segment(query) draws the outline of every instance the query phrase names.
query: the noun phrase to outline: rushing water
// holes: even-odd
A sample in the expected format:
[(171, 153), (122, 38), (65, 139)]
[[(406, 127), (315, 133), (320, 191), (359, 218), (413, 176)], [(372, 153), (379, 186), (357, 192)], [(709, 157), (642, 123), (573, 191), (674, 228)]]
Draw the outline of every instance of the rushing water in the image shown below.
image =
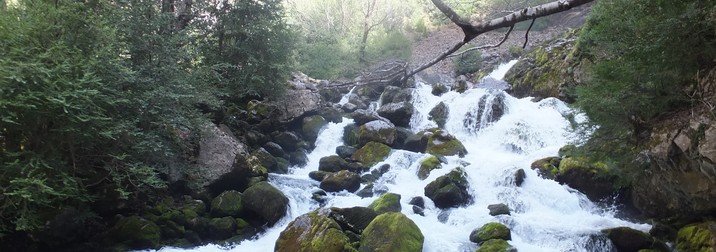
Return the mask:
[[(577, 139), (578, 135), (573, 133), (568, 119), (585, 120), (584, 116), (566, 106), (562, 101), (550, 98), (534, 103), (529, 98), (517, 99), (500, 90), (471, 89), (464, 93), (448, 92), (439, 97), (431, 94), (431, 87), (419, 82), (412, 101), (417, 110), (410, 123), (413, 131), (437, 127), (428, 117), (428, 113), (437, 103), (444, 102), (449, 108), (449, 116), (445, 128), (463, 142), (469, 153), (462, 158), (448, 157), (448, 164), (442, 169), (433, 170), (427, 179), (421, 180), (416, 176), (419, 162), (430, 155), (394, 149), (386, 160), (376, 165), (390, 164), (391, 169), (376, 182), (373, 189), (401, 194), (402, 212), (418, 225), (425, 237), (424, 251), (474, 251), (477, 246), (468, 240), (470, 232), (488, 222), (500, 222), (511, 228), (512, 240), (508, 242), (520, 251), (613, 251), (611, 243), (598, 235), (601, 229), (624, 226), (646, 231), (651, 226), (644, 224), (636, 224), (616, 218), (614, 212), (597, 206), (580, 193), (554, 181), (540, 178), (530, 167), (532, 161), (557, 154), (559, 148)], [(209, 245), (192, 249), (198, 251), (272, 251), (279, 234), (294, 218), (320, 207), (311, 197), (313, 191), (318, 190), (319, 183), (308, 178), (308, 173), (318, 169), (318, 160), (323, 156), (334, 155), (336, 146), (342, 145), (342, 130), (353, 121), (345, 118), (342, 123), (331, 123), (320, 132), (314, 151), (309, 154), (309, 163), (304, 167), (293, 167), (289, 175), (270, 175), (269, 182), (281, 190), (290, 200), (290, 210), (282, 220), (257, 238), (228, 247)], [(460, 165), (465, 167), (470, 185), (469, 189), (475, 200), (472, 205), (446, 210), (437, 209), (428, 198), (423, 195), (423, 188), (430, 182)], [(378, 197), (361, 198), (351, 193), (343, 192), (329, 195), (325, 207), (342, 207), (367, 206)], [(422, 196), (426, 199), (425, 216), (415, 215), (407, 201), (416, 196)], [(507, 204), (512, 210), (511, 215), (490, 216), (486, 206), (497, 203)], [(491, 102), (504, 102), (504, 115), (494, 122), (484, 114), (490, 114)], [(526, 172), (526, 179), (519, 188), (513, 185), (514, 173), (521, 168)], [(499, 67), (490, 76), (499, 80), (514, 62)], [(479, 117), (480, 103), (483, 103), (482, 117), (466, 122), (465, 117)], [(174, 251), (180, 249), (166, 248), (160, 251)]]

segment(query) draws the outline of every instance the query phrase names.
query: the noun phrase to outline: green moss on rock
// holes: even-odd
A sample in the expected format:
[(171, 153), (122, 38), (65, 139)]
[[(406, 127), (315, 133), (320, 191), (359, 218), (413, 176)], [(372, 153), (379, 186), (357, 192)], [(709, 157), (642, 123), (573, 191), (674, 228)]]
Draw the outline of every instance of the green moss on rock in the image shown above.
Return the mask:
[(134, 249), (153, 248), (158, 247), (161, 236), (160, 228), (155, 223), (138, 216), (129, 216), (131, 217), (122, 218), (114, 225), (110, 231), (110, 236), (115, 242), (126, 244), (129, 248)]
[(491, 222), (486, 224), (479, 228), (472, 231), (470, 235), (470, 241), (480, 244), (487, 241), (492, 239), (511, 240), (511, 233), (509, 228), (503, 224), (495, 222)]
[(417, 225), (403, 214), (399, 212), (390, 212), (379, 215), (375, 218), (362, 233), (359, 251), (364, 252), (377, 252), (381, 251), (403, 252), (422, 251), (423, 247), (424, 237)]
[(369, 208), (373, 209), (377, 214), (382, 214), (388, 212), (401, 212), (401, 206), (400, 202), (401, 196), (400, 194), (390, 193), (385, 193), (369, 205)]
[(331, 211), (327, 209), (320, 209), (300, 216), (290, 223), (286, 229), (282, 231), (275, 245), (275, 252), (332, 252), (355, 251), (355, 249), (351, 246), (349, 238), (343, 232), (339, 224), (328, 216)]
[(540, 176), (547, 179), (554, 179), (559, 172), (558, 168), (561, 160), (561, 158), (557, 157), (549, 157), (541, 159), (534, 161), (531, 165), (532, 169), (537, 171)]
[(485, 242), (475, 251), (478, 252), (516, 252), (517, 250), (513, 247), (506, 241), (501, 239), (493, 239)]
[(303, 119), (302, 132), (305, 140), (311, 142), (315, 142), (317, 138), (318, 134), (323, 127), (328, 124), (324, 117), (317, 115), (306, 117)]
[(237, 217), (243, 211), (243, 206), (240, 192), (234, 190), (230, 190), (222, 193), (213, 199), (211, 203), (211, 215), (215, 217), (221, 217), (230, 216)]
[(676, 248), (680, 251), (710, 252), (716, 250), (716, 222), (707, 222), (688, 225), (680, 229), (678, 232), (676, 240)]
[(242, 198), (243, 205), (247, 210), (259, 216), (266, 221), (267, 221), (269, 226), (272, 226), (285, 215), (288, 209), (289, 199), (280, 191), (267, 182), (263, 181), (256, 184), (244, 191)]
[(390, 147), (384, 144), (376, 142), (370, 142), (358, 150), (353, 154), (351, 158), (356, 161), (361, 162), (365, 167), (370, 167), (385, 159), (389, 155), (391, 151)]
[(418, 177), (422, 180), (426, 179), (429, 175), (431, 171), (437, 169), (441, 168), (441, 164), (439, 158), (433, 155), (421, 161), (420, 164), (418, 171)]
[(462, 143), (458, 139), (444, 131), (438, 129), (435, 133), (429, 136), (426, 149), (424, 150), (428, 153), (435, 155), (441, 155), (446, 156), (459, 155), (461, 156), (467, 154), (467, 151)]

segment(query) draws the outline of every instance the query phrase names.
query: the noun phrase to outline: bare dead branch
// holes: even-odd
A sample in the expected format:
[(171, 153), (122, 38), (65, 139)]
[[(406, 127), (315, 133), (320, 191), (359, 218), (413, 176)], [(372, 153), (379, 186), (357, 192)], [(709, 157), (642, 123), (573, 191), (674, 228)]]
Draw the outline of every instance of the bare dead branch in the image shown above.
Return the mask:
[(525, 35), (525, 39), (524, 43), (522, 47), (523, 49), (527, 47), (526, 46), (528, 42), (529, 37), (529, 33), (532, 28), (534, 24), (536, 19), (532, 19), (530, 25), (526, 31)]
[(508, 38), (514, 27), (515, 26), (511, 26), (510, 28), (505, 34), (503, 38), (499, 43), (491, 45), (488, 45), (470, 48), (463, 51), (459, 53), (455, 53), (448, 56), (445, 58), (448, 58), (462, 55), (470, 51), (479, 50), (490, 48), (498, 47), (504, 43)]

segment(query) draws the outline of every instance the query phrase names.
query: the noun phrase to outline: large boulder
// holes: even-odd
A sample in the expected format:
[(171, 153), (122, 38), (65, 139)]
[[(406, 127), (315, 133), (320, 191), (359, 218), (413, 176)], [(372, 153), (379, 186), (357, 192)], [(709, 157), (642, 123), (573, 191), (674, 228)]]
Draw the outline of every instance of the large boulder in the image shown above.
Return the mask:
[(716, 251), (716, 222), (710, 221), (711, 222), (706, 222), (687, 225), (679, 230), (676, 239), (676, 248), (680, 251)]
[(421, 161), (419, 166), (417, 175), (419, 179), (423, 180), (427, 178), (432, 170), (439, 169), (441, 168), (441, 163), (438, 157), (437, 157), (433, 155)]
[(409, 136), (405, 140), (402, 149), (415, 152), (425, 152), (426, 148), (427, 148), (428, 142), (433, 133), (434, 132), (428, 131), (421, 131), (415, 134)]
[(342, 139), (345, 145), (349, 146), (356, 147), (356, 148), (360, 146), (359, 141), (359, 127), (354, 124), (350, 124), (344, 127)]
[(215, 217), (223, 217), (227, 216), (238, 217), (242, 212), (244, 208), (242, 200), (242, 196), (240, 192), (232, 190), (230, 190), (222, 193), (214, 198), (211, 202), (211, 215)]
[(131, 217), (120, 218), (117, 222), (109, 231), (109, 237), (116, 242), (125, 244), (132, 249), (140, 249), (153, 248), (158, 247), (161, 236), (161, 230), (156, 224), (143, 218), (136, 216), (129, 216)]
[(468, 204), (472, 202), (472, 197), (468, 192), (468, 183), (465, 172), (462, 168), (458, 167), (449, 173), (439, 177), (434, 181), (428, 184), (424, 189), (425, 195), (433, 201), (438, 208), (446, 208), (455, 207)]
[(372, 209), (378, 214), (382, 214), (388, 212), (400, 212), (402, 208), (400, 203), (401, 195), (393, 193), (385, 193), (369, 205), (368, 208)]
[(659, 250), (662, 251), (664, 250), (658, 249), (665, 247), (663, 245), (659, 245), (657, 241), (652, 237), (648, 234), (631, 228), (625, 227), (619, 227), (603, 230), (603, 231), (616, 247), (617, 251), (624, 252), (637, 252), (643, 249)]
[(392, 146), (396, 138), (396, 130), (395, 126), (388, 122), (383, 121), (379, 120), (375, 120), (366, 123), (359, 127), (359, 134), (358, 132), (359, 144), (362, 146), (369, 142), (377, 142)]
[(435, 155), (450, 156), (455, 155), (464, 156), (467, 152), (467, 151), (461, 142), (456, 138), (445, 131), (441, 130), (436, 130), (433, 134), (429, 135), (425, 152)]
[[(275, 118), (284, 123), (292, 122), (296, 119), (300, 118), (307, 114), (318, 112), (321, 108), (322, 102), (322, 98), (320, 93), (314, 90), (308, 88), (306, 81), (311, 79), (304, 76), (295, 75), (293, 79), (289, 82), (292, 84), (292, 88), (286, 90), (284, 94), (267, 102), (277, 108)], [(310, 84), (316, 83), (312, 80)]]
[(259, 216), (268, 222), (268, 226), (272, 226), (287, 213), (289, 200), (281, 191), (277, 189), (267, 182), (260, 182), (248, 188), (242, 195), (242, 201), (245, 209)]
[(583, 159), (576, 157), (563, 158), (559, 164), (559, 171), (556, 177), (557, 182), (566, 184), (575, 189), (585, 194), (591, 201), (598, 201), (614, 195), (619, 190), (616, 184), (617, 178), (609, 172), (607, 165), (603, 163), (590, 163)]
[(376, 142), (369, 142), (359, 149), (352, 155), (351, 159), (360, 162), (367, 167), (371, 167), (387, 158), (391, 151), (390, 147), (384, 144)]
[(491, 222), (485, 224), (479, 228), (472, 231), (469, 237), (470, 241), (478, 244), (482, 244), (484, 242), (492, 239), (511, 240), (511, 233), (509, 228), (503, 224), (495, 222)]
[(389, 212), (377, 216), (366, 228), (362, 234), (359, 251), (365, 252), (399, 251), (404, 252), (420, 252), (423, 248), (424, 237), (417, 225), (403, 214), (399, 212)]
[(478, 252), (517, 252), (517, 249), (511, 246), (507, 241), (500, 239), (492, 239), (487, 241), (486, 241), (480, 245), (480, 247), (475, 251)]
[(379, 115), (377, 112), (369, 110), (367, 110), (359, 109), (350, 114), (353, 119), (355, 124), (358, 125), (362, 125), (368, 122), (372, 121), (379, 120), (387, 122), (391, 122), (390, 120)]
[(410, 121), (415, 109), (411, 103), (407, 102), (401, 102), (397, 103), (391, 103), (385, 104), (378, 109), (378, 114), (383, 117), (388, 119), (397, 126), (406, 127), (410, 127)]
[(317, 138), (318, 134), (323, 127), (329, 123), (323, 117), (319, 115), (313, 115), (315, 116), (304, 117), (302, 127), (302, 132), (305, 140), (311, 143), (315, 142)]
[(390, 103), (406, 102), (410, 102), (412, 99), (412, 90), (398, 87), (394, 86), (387, 86), (384, 90), (381, 96), (380, 104), (382, 105)]
[(531, 164), (530, 168), (537, 171), (540, 176), (547, 179), (554, 179), (559, 172), (558, 168), (561, 161), (561, 157), (547, 157), (535, 161)]
[(443, 102), (439, 102), (435, 107), (431, 109), (428, 115), (429, 115), (429, 119), (433, 120), (438, 126), (440, 128), (444, 128), (448, 118), (449, 113), (449, 109), (447, 105)]
[(336, 153), (339, 157), (344, 158), (350, 158), (357, 150), (357, 148), (350, 146), (342, 145), (337, 147), (336, 148)]
[(304, 146), (305, 144), (301, 138), (296, 134), (292, 132), (284, 131), (286, 132), (281, 132), (277, 134), (273, 137), (274, 141), (275, 142), (281, 146), (284, 150), (290, 152), (295, 151)]
[(488, 94), (481, 97), (477, 106), (467, 113), (463, 122), (464, 127), (474, 132), (479, 131), (492, 123), (497, 121), (504, 115), (506, 110), (505, 97), (503, 93), (496, 94), (498, 95)]
[(345, 231), (350, 231), (356, 234), (361, 234), (363, 231), (372, 221), (378, 214), (370, 208), (364, 207), (353, 207), (351, 208), (331, 208), (330, 217), (334, 219)]
[(344, 170), (328, 175), (322, 180), (319, 187), (327, 192), (337, 192), (341, 191), (346, 190), (350, 192), (355, 192), (360, 188), (360, 184), (361, 180), (360, 176), (356, 173)]
[(236, 233), (237, 224), (236, 219), (232, 217), (227, 216), (220, 218), (213, 218), (208, 221), (206, 228), (206, 232), (208, 236), (212, 239), (220, 240), (229, 238), (235, 235)]
[(351, 251), (350, 240), (342, 230), (340, 225), (333, 219), (329, 217), (330, 209), (320, 209), (315, 211), (299, 216), (288, 225), (286, 229), (282, 231), (276, 242), (275, 247), (275, 252), (293, 252), (297, 251), (312, 252), (336, 252)]
[[(248, 178), (262, 175), (262, 167), (258, 167), (258, 163), (250, 162), (252, 158), (247, 151), (247, 147), (236, 139), (227, 127), (218, 127), (212, 124), (206, 124), (200, 132), (199, 153), (196, 162), (196, 169), (188, 175), (188, 179), (197, 188), (208, 188), (212, 191), (217, 192), (230, 189), (243, 190), (248, 184)], [(171, 169), (168, 175), (171, 182), (181, 179), (183, 175), (179, 172)]]
[(259, 148), (259, 149), (253, 152), (252, 155), (257, 158), (261, 165), (266, 168), (268, 172), (275, 173), (284, 174), (288, 172), (288, 167), (289, 163), (286, 159), (279, 157), (275, 157), (263, 148)]
[(319, 168), (318, 166), (319, 171), (333, 172), (337, 172), (343, 170), (348, 170), (350, 166), (348, 162), (342, 158), (336, 155), (332, 155), (330, 156), (322, 157), (319, 161)]

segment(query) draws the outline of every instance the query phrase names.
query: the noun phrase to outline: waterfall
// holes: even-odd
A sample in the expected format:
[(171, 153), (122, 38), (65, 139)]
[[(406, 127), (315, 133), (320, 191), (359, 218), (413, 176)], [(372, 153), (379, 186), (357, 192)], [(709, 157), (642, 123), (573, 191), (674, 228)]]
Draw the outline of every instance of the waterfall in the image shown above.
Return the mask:
[[(425, 181), (418, 179), (416, 175), (420, 161), (430, 155), (394, 149), (387, 159), (375, 165), (390, 164), (391, 169), (374, 183), (374, 191), (386, 191), (401, 194), (402, 212), (417, 224), (425, 237), (424, 251), (475, 251), (477, 245), (469, 241), (470, 232), (488, 222), (500, 222), (511, 228), (512, 240), (508, 242), (520, 251), (615, 251), (610, 242), (600, 233), (601, 229), (624, 226), (644, 231), (649, 229), (650, 225), (634, 223), (617, 218), (612, 210), (600, 207), (590, 201), (582, 194), (564, 185), (539, 177), (535, 171), (529, 169), (531, 162), (544, 157), (556, 155), (561, 146), (578, 140), (579, 135), (571, 130), (569, 118), (576, 120), (587, 120), (584, 115), (556, 99), (550, 98), (534, 103), (530, 98), (517, 99), (501, 90), (471, 89), (461, 94), (453, 91), (437, 96), (431, 94), (432, 87), (419, 81), (413, 93), (413, 103), (416, 109), (411, 122), (411, 130), (416, 131), (436, 127), (435, 123), (428, 119), (428, 111), (442, 101), (449, 109), (445, 129), (461, 141), (469, 153), (462, 158), (455, 156), (447, 157), (448, 167), (464, 166), (468, 177), (469, 192), (475, 199), (471, 205), (444, 210), (438, 208), (426, 197), (424, 216), (413, 213), (412, 208), (408, 203), (412, 197), (423, 196), (423, 188), (438, 177), (448, 173), (451, 169), (446, 168), (433, 170)], [(253, 240), (249, 240), (227, 247), (212, 245), (190, 249), (196, 251), (273, 251), (275, 241), (291, 220), (321, 206), (311, 199), (312, 192), (318, 189), (318, 183), (308, 178), (308, 173), (318, 169), (318, 160), (324, 156), (333, 155), (337, 146), (342, 145), (342, 130), (353, 121), (345, 118), (342, 123), (330, 123), (319, 134), (315, 149), (309, 154), (309, 163), (303, 167), (292, 167), (290, 174), (269, 176), (269, 182), (285, 193), (290, 199), (290, 210), (283, 219)], [(367, 206), (378, 197), (362, 198), (346, 191), (338, 193), (330, 193), (324, 207), (342, 207)], [(487, 205), (505, 203), (512, 209), (511, 215), (490, 216)], [(527, 178), (519, 188), (511, 182), (517, 169), (524, 169)], [(510, 65), (498, 68), (491, 76), (502, 78)], [(177, 251), (181, 249), (165, 248), (159, 251)]]

